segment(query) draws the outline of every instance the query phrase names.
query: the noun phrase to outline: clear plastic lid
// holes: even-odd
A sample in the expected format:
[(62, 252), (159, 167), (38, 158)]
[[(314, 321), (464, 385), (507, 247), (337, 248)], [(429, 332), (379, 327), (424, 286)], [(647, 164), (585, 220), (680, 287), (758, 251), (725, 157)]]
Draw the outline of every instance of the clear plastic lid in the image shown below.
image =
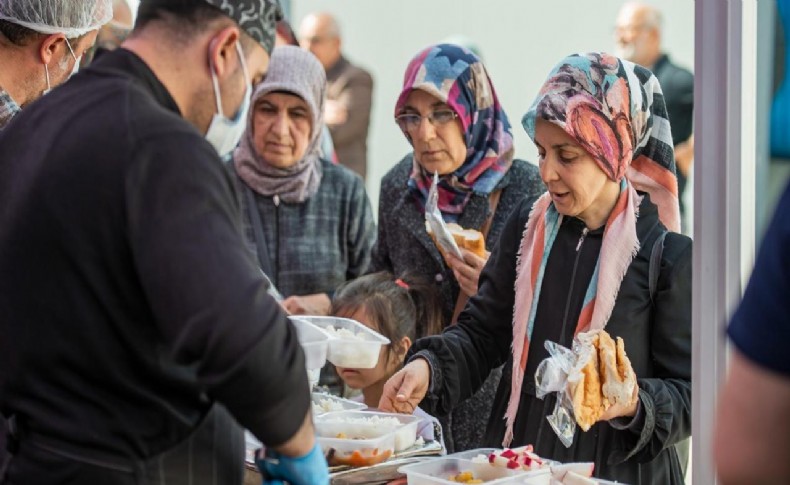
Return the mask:
[(361, 410), (367, 407), (364, 403), (352, 401), (335, 396), (331, 394), (319, 392), (312, 392), (312, 400), (313, 416), (319, 416), (330, 412), (349, 411)]
[(336, 317), (301, 316), (292, 318), (302, 320), (321, 328), (329, 337), (327, 360), (336, 366), (355, 369), (365, 369), (374, 368), (378, 363), (381, 347), (390, 343), (390, 340), (356, 321), (351, 319)]
[(300, 317), (289, 317), (297, 332), (298, 339), (304, 351), (306, 360), (306, 368), (309, 370), (320, 370), (325, 364), (327, 359), (329, 336), (323, 331)]

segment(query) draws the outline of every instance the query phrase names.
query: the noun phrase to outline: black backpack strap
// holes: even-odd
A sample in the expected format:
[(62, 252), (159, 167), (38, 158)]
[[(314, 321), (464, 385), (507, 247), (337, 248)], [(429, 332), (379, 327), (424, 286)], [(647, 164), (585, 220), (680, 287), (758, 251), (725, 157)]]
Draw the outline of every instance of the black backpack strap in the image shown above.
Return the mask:
[(661, 263), (664, 246), (664, 241), (668, 231), (664, 230), (655, 240), (652, 249), (649, 264), (649, 270), (648, 274), (649, 278), (649, 291), (651, 304), (655, 304), (655, 299), (661, 267)]

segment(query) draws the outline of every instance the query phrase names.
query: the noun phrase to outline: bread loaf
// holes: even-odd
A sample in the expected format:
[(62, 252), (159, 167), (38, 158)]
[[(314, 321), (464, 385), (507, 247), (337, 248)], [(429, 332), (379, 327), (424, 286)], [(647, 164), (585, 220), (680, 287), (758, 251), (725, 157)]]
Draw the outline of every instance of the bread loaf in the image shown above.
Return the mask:
[(569, 391), (577, 424), (586, 432), (612, 406), (616, 404), (631, 405), (636, 384), (636, 377), (625, 351), (623, 338), (617, 337), (616, 343), (606, 331), (601, 330), (583, 339), (584, 343), (575, 366), (568, 378)]
[[(485, 257), (486, 253), (484, 236), (481, 232), (473, 229), (466, 229), (455, 223), (448, 223), (447, 226), (456, 243), (459, 248), (467, 249), (480, 257)], [(438, 242), (426, 220), (426, 230), (428, 234), (433, 240), (443, 257), (447, 258), (444, 250)]]

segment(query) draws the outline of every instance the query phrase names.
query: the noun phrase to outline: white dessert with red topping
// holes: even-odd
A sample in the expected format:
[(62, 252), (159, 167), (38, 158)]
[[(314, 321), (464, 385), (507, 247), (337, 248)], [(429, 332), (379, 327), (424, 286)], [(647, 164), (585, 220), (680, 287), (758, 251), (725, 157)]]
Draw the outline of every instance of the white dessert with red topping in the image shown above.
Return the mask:
[(506, 468), (512, 470), (520, 470), (529, 471), (548, 467), (548, 462), (534, 453), (532, 445), (528, 445), (522, 447), (511, 449), (508, 448), (490, 453), (488, 456), (483, 455), (479, 455), (471, 460), (477, 463), (482, 463), (486, 461), (495, 466)]

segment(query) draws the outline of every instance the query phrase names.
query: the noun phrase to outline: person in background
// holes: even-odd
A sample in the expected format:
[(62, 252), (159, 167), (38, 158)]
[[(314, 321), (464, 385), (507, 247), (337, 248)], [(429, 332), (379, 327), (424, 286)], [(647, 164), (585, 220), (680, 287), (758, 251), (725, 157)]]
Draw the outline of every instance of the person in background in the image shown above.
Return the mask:
[(752, 274), (741, 303), (732, 318), (728, 331), (730, 339), (734, 345), (727, 379), (720, 396), (714, 438), (715, 464), (720, 483), (725, 485), (790, 483), (790, 394), (790, 355), (786, 346), (790, 338), (790, 217), (790, 185), (788, 185), (776, 208), (773, 219), (764, 237)]
[(326, 72), (328, 86), (324, 117), (331, 134), (339, 163), (356, 172), (365, 180), (367, 169), (367, 141), (371, 115), (373, 80), (370, 74), (363, 69), (350, 63), (342, 54), (341, 32), (337, 21), (328, 13), (309, 14), (302, 22), (299, 31), (301, 46), (313, 53), (321, 63)]
[[(33, 0), (24, 2), (0, 1), (0, 58), (2, 62), (0, 69), (0, 131), (26, 106), (42, 96), (52, 88), (64, 82), (78, 66), (77, 58), (93, 44), (97, 29), (111, 17), (112, 9), (109, 0)], [(6, 454), (5, 423), (0, 414), (0, 470)]]
[(617, 17), (615, 30), (616, 54), (625, 59), (650, 69), (658, 80), (661, 86), (670, 122), (677, 170), (680, 206), (683, 232), (689, 231), (683, 200), (688, 178), (691, 172), (694, 153), (693, 124), (693, 104), (694, 100), (693, 73), (673, 63), (668, 56), (661, 48), (663, 22), (661, 13), (656, 7), (640, 2), (626, 2), (621, 8)]
[(242, 198), (245, 233), (262, 269), (285, 298), (282, 304), (291, 314), (328, 315), (332, 295), (337, 286), (366, 272), (375, 238), (375, 225), (369, 200), (360, 177), (344, 167), (335, 165), (321, 157), (319, 145), (323, 124), (323, 108), (326, 86), (325, 74), (320, 64), (312, 54), (297, 47), (284, 46), (275, 48), (266, 78), (256, 88), (251, 100), (252, 108), (246, 122), (247, 129), (229, 167), (232, 180)]
[(282, 308), (268, 295), (266, 281), (244, 242), (237, 196), (219, 155), (231, 151), (243, 133), (252, 85), (266, 74), (280, 6), (273, 0), (142, 0), (134, 33), (116, 50), (105, 53), (77, 76), (22, 112), (0, 135), (0, 320), (0, 410), (9, 421), (11, 457), (0, 471), (0, 484), (206, 484), (240, 484), (245, 450), (241, 425), (268, 446), (260, 462), (268, 480), (284, 480), (294, 485), (328, 485), (328, 469), (313, 429), (304, 354)]
[(134, 24), (134, 14), (130, 5), (129, 0), (113, 0), (113, 16), (111, 20), (99, 29), (95, 44), (82, 56), (81, 63), (81, 67), (85, 67), (97, 56), (97, 51), (102, 50), (108, 51), (118, 48), (131, 32)]
[[(370, 271), (388, 271), (394, 274), (415, 273), (433, 281), (439, 291), (442, 308), (442, 328), (452, 325), (469, 297), (477, 292), (478, 277), (487, 260), (464, 249), (464, 260), (445, 260), (426, 231), (424, 210), (434, 171), (439, 173), (439, 207), (446, 222), (456, 222), (465, 228), (481, 230), (485, 234), (486, 248), (490, 252), (496, 245), (510, 211), (525, 198), (538, 195), (545, 190), (535, 165), (513, 158), (514, 148), (511, 127), (484, 66), (474, 54), (457, 45), (441, 44), (426, 47), (412, 59), (406, 69), (402, 89), (395, 106), (395, 119), (402, 133), (414, 148), (384, 176), (381, 183), (378, 238)], [(448, 452), (480, 447), (499, 376), (498, 369), (476, 395), (459, 406), (451, 415), (441, 417)], [(418, 328), (417, 338), (429, 335), (424, 328)], [(451, 71), (444, 69), (447, 65), (458, 67)]]
[[(410, 350), (406, 366), (386, 384), (380, 408), (407, 412), (420, 401), (429, 414), (444, 414), (478, 389), (493, 369), (507, 363), (486, 428), (484, 446), (520, 447), (532, 443), (538, 455), (561, 462), (594, 462), (595, 477), (632, 484), (681, 485), (684, 481), (674, 444), (688, 437), (691, 430), (691, 239), (678, 233), (679, 219), (674, 163), (660, 85), (647, 69), (604, 53), (589, 53), (565, 57), (551, 71), (521, 123), (538, 148), (541, 176), (549, 191), (538, 198), (525, 199), (512, 213), (480, 278), (479, 289), (455, 324), (438, 336), (419, 339)], [(610, 406), (585, 433), (578, 429), (569, 448), (562, 443), (547, 420), (558, 398), (554, 392), (540, 399), (536, 396), (535, 375), (539, 364), (549, 355), (544, 343), (549, 340), (569, 349), (576, 334), (603, 329), (622, 340), (637, 378), (629, 401)]]
[(0, 3), (0, 57), (2, 64), (0, 71), (0, 131), (4, 128), (19, 111), (65, 81), (79, 68), (79, 59), (93, 45), (99, 28), (111, 19), (112, 13), (111, 0), (33, 0), (17, 1), (5, 0)]
[[(385, 382), (402, 367), (407, 352), (416, 338), (418, 326), (425, 333), (439, 333), (442, 324), (441, 305), (434, 285), (418, 277), (410, 275), (397, 278), (385, 271), (366, 275), (346, 283), (336, 291), (332, 305), (332, 316), (353, 319), (389, 339), (391, 343), (382, 348), (378, 364), (372, 369), (355, 369), (336, 367), (337, 372), (347, 387), (363, 392), (356, 400), (363, 402), (371, 409), (377, 409)], [(413, 415), (424, 418), (417, 433), (427, 441), (442, 438), (434, 434), (434, 426), (440, 426), (437, 420), (418, 408)]]
[[(275, 46), (279, 47), (285, 45), (300, 46), (297, 38), (293, 30), (287, 20), (283, 19), (277, 22), (276, 33), (276, 39)], [(338, 163), (337, 157), (329, 128), (324, 124), (322, 131), (320, 147), (323, 158), (334, 163)]]

